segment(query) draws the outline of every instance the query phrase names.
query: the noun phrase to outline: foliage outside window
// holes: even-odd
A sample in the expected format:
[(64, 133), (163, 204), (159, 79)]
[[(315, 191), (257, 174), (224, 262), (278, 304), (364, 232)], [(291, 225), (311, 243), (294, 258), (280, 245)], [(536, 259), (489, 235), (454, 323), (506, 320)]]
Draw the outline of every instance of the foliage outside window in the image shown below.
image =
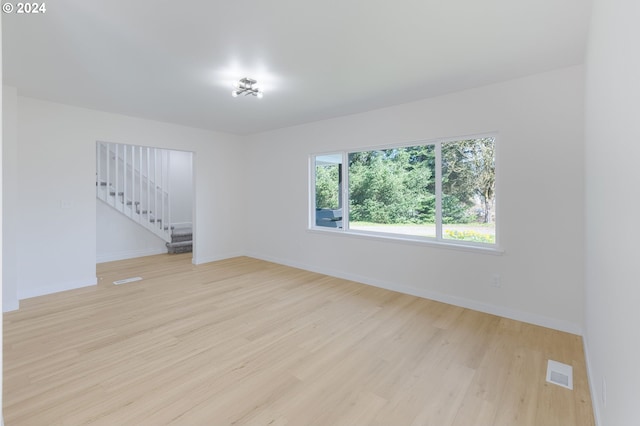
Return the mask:
[[(367, 151), (321, 155), (314, 157), (315, 226), (369, 233), (379, 233), (475, 244), (495, 244), (495, 137), (482, 137), (480, 138), (437, 142)], [(343, 170), (343, 161), (348, 165)], [(343, 197), (348, 201), (345, 206)]]

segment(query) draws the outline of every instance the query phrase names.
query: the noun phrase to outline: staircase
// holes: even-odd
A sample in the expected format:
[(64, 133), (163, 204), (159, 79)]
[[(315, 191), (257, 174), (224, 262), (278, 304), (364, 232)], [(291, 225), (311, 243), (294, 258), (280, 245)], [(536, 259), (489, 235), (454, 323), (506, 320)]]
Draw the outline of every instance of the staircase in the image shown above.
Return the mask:
[(170, 163), (169, 151), (157, 148), (102, 142), (97, 142), (96, 147), (96, 194), (97, 198), (128, 218), (164, 240), (170, 253), (182, 253), (192, 251), (192, 233), (191, 228), (174, 229), (171, 220), (171, 212), (170, 195), (166, 189), (169, 181)]
[(171, 236), (171, 242), (167, 242), (166, 245), (168, 249), (168, 253), (181, 253), (192, 252), (192, 227), (185, 227), (183, 228), (177, 228), (173, 229)]

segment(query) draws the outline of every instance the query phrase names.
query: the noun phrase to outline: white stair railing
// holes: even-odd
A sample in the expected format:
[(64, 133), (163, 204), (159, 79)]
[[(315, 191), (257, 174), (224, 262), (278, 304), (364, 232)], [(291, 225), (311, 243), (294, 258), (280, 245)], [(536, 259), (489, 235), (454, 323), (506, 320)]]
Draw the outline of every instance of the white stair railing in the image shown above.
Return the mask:
[(171, 217), (170, 198), (166, 188), (168, 188), (170, 165), (170, 151), (157, 148), (102, 142), (96, 142), (96, 197), (132, 220), (149, 230), (167, 242), (171, 242)]

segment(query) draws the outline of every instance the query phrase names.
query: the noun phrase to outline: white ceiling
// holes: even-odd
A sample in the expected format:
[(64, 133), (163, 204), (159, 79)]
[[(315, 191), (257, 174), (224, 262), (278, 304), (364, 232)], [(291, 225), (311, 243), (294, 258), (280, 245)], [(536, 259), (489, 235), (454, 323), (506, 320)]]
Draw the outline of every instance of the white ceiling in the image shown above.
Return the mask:
[[(4, 84), (17, 87), (22, 95), (90, 108), (238, 134), (246, 134), (374, 109), (559, 68), (583, 63), (591, 4), (589, 0), (327, 0), (320, 2), (288, 0), (47, 0), (45, 15), (2, 14)], [(265, 94), (264, 99), (231, 96), (231, 84), (244, 76), (254, 78)]]

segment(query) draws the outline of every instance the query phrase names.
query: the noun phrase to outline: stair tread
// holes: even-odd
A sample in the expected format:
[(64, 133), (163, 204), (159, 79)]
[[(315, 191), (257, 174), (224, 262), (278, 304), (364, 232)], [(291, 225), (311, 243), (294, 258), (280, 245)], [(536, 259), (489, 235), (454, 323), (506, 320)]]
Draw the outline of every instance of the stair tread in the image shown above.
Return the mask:
[(166, 246), (169, 247), (184, 247), (192, 245), (192, 241), (190, 240), (188, 241), (176, 242), (166, 243)]
[(182, 234), (187, 233), (192, 233), (192, 227), (190, 226), (179, 226), (174, 228), (174, 233), (178, 233)]

